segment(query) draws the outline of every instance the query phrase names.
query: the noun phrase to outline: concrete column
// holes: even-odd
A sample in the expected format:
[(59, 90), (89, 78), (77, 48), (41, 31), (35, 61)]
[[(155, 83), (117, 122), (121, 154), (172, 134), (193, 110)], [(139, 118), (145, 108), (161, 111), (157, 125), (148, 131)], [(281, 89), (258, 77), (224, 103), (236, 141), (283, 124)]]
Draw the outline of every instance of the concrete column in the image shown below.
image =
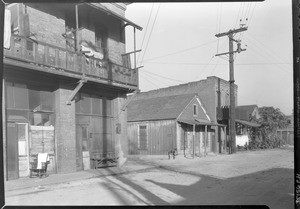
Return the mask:
[(71, 105), (67, 105), (66, 102), (71, 94), (72, 93), (72, 89), (59, 88), (55, 93), (55, 131), (56, 153), (57, 169), (58, 173), (67, 173), (76, 172), (76, 136), (75, 115), (75, 102), (72, 100)]
[(119, 97), (113, 100), (114, 120), (114, 124), (113, 137), (115, 137), (115, 147), (116, 153), (119, 157), (118, 162), (118, 166), (122, 166), (126, 161), (128, 156), (128, 149), (127, 128), (127, 108), (125, 111), (121, 111), (121, 109), (125, 102), (125, 98), (121, 97)]

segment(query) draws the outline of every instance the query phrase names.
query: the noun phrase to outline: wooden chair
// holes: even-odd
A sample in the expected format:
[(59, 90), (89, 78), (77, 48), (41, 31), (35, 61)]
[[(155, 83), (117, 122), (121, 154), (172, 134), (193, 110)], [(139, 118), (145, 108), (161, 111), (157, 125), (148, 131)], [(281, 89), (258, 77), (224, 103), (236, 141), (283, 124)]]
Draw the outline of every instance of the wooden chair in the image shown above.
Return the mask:
[(35, 162), (31, 162), (30, 174), (30, 178), (32, 178), (34, 176), (39, 176), (37, 177), (42, 178), (42, 176), (46, 176), (44, 177), (50, 176), (47, 173), (47, 166), (50, 162), (49, 159), (49, 155), (46, 153), (38, 153), (37, 158), (36, 160), (35, 158)]

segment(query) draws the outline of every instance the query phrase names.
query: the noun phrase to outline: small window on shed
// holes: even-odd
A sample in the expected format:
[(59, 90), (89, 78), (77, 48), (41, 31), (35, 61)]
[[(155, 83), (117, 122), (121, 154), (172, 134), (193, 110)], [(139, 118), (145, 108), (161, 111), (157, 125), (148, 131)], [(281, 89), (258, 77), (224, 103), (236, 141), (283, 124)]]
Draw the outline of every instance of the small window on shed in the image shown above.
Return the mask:
[(147, 126), (145, 125), (140, 125), (139, 128), (139, 133), (138, 148), (141, 149), (145, 149), (143, 150), (147, 149), (148, 145), (147, 147), (148, 143), (147, 130)]
[(198, 112), (198, 108), (197, 104), (194, 104), (193, 107), (193, 115), (196, 116), (197, 116)]

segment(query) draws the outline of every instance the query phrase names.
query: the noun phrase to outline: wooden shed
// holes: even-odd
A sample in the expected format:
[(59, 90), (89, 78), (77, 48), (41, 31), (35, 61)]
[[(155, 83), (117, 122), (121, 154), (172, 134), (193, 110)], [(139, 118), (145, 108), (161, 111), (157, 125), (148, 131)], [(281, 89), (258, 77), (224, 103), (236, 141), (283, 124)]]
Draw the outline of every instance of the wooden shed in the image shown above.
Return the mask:
[(175, 95), (171, 96), (132, 100), (128, 107), (128, 122), (127, 127), (129, 154), (154, 155), (163, 155), (172, 149), (177, 148), (179, 154), (183, 154), (191, 156), (201, 156), (213, 151), (214, 150), (212, 141), (214, 140), (215, 134), (215, 126), (219, 124), (212, 123), (211, 119), (197, 94), (187, 94), (183, 95)]

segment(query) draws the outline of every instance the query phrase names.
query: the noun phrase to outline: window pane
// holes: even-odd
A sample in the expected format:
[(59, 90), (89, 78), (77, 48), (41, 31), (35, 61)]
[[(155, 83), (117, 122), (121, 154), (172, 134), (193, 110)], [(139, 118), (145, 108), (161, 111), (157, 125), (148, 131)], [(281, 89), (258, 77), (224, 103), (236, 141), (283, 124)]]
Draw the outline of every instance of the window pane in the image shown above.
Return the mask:
[(54, 126), (55, 124), (55, 119), (53, 114), (41, 113), (31, 113), (30, 116), (30, 124), (36, 126)]
[(42, 91), (40, 92), (41, 98), (41, 100), (42, 110), (49, 111), (53, 111), (54, 109), (54, 96), (53, 92), (48, 92)]
[(14, 104), (13, 92), (13, 88), (12, 84), (7, 82), (6, 85), (7, 83), (6, 89), (7, 105), (8, 108), (13, 108), (15, 107)]
[(15, 84), (14, 91), (15, 107), (18, 108), (23, 109), (27, 109), (29, 108), (28, 99), (28, 89), (26, 89), (26, 85), (19, 85)]
[(40, 96), (40, 92), (35, 90), (29, 89), (29, 106), (30, 110), (41, 110)]

